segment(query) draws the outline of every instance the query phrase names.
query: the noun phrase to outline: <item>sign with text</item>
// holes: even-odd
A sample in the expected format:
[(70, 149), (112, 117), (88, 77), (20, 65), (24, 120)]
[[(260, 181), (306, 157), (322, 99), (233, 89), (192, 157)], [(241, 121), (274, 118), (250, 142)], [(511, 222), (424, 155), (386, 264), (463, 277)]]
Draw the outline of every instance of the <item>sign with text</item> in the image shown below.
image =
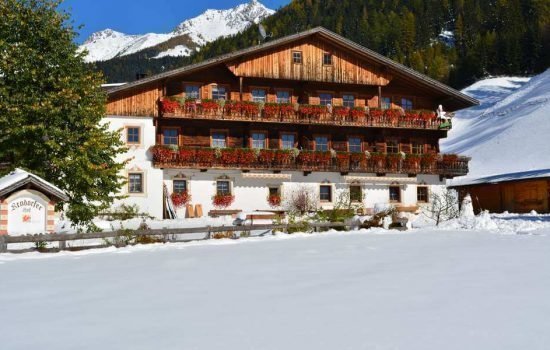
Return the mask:
[(46, 226), (47, 222), (47, 205), (40, 197), (32, 195), (25, 195), (27, 196), (17, 198), (8, 203), (8, 228), (7, 230), (9, 235), (17, 235), (28, 234), (45, 233), (47, 230)]

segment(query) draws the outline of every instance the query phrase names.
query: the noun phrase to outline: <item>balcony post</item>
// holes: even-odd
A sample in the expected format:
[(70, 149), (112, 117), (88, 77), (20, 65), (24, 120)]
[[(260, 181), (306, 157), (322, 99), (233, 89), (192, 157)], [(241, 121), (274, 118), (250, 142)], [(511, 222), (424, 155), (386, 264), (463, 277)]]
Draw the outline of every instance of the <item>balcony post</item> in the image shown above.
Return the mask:
[(378, 108), (382, 109), (382, 89), (381, 85), (378, 85)]
[(239, 78), (239, 99), (242, 103), (243, 99), (243, 78), (241, 75)]

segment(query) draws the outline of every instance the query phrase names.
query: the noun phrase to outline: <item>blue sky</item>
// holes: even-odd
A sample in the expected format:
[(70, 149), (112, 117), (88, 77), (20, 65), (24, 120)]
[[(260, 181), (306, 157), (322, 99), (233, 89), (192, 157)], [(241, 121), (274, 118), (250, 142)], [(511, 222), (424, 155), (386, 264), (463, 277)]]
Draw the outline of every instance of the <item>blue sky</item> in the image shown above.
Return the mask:
[[(76, 28), (80, 24), (85, 26), (79, 31), (80, 35), (76, 40), (80, 43), (85, 40), (91, 33), (108, 28), (129, 34), (140, 34), (150, 32), (162, 33), (171, 31), (178, 24), (184, 20), (198, 15), (210, 8), (219, 9), (225, 9), (233, 7), (249, 0), (65, 0), (61, 7), (70, 10)], [(259, 1), (269, 8), (276, 9), (289, 3), (291, 0), (261, 0)]]

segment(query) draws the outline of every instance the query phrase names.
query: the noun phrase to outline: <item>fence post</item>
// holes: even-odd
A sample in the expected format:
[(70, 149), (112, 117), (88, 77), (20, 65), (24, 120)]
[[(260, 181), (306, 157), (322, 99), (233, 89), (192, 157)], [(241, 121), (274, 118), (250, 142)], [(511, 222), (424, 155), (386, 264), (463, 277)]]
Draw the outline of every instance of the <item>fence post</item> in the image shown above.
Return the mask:
[(210, 225), (208, 226), (207, 239), (211, 239), (211, 227)]
[(0, 253), (4, 253), (7, 252), (7, 243), (5, 241), (5, 235), (0, 235)]
[(66, 248), (66, 242), (64, 239), (63, 241), (59, 241), (59, 250), (65, 250)]

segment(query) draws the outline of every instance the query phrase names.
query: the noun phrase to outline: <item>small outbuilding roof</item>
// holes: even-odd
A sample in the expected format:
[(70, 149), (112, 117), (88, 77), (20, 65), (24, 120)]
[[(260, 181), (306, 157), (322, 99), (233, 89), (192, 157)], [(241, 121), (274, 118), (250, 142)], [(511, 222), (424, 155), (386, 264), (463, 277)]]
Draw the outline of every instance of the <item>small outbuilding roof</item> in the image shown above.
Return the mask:
[(21, 169), (17, 168), (5, 176), (0, 178), (0, 198), (11, 193), (22, 187), (29, 185), (29, 184), (38, 189), (54, 197), (59, 201), (68, 201), (69, 199), (65, 192), (56, 186), (38, 176)]
[(521, 172), (508, 173), (488, 176), (484, 177), (476, 178), (472, 178), (458, 179), (454, 180), (450, 187), (455, 187), (475, 185), (488, 184), (496, 184), (496, 183), (535, 179), (544, 178), (550, 178), (550, 169), (541, 169), (537, 170), (533, 170)]

